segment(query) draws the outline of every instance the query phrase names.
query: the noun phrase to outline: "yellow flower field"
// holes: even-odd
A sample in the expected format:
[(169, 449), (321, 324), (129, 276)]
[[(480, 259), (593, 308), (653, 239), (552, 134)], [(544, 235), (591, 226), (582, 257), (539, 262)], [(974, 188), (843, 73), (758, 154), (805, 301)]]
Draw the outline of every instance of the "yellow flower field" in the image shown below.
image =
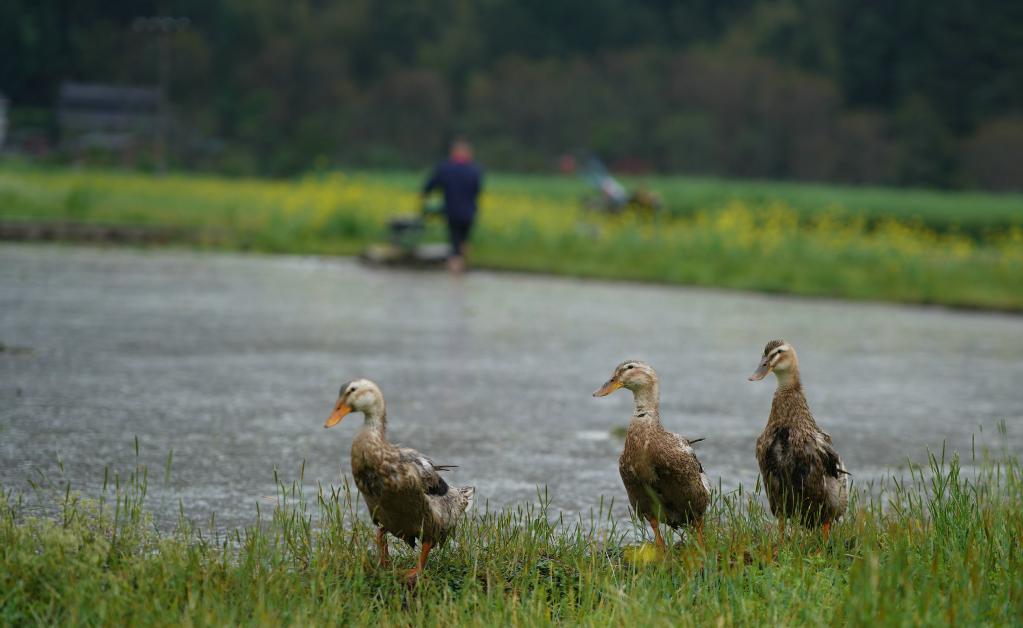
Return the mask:
[[(583, 210), (568, 186), (498, 176), (481, 201), (481, 214), (473, 238), (472, 261), (486, 267), (586, 276), (707, 285), (778, 292), (1018, 310), (1023, 308), (1023, 229), (1016, 224), (992, 228), (979, 237), (950, 230), (938, 231), (921, 221), (869, 216), (836, 202), (809, 212), (780, 198), (756, 202), (739, 196), (677, 216), (602, 215)], [(176, 175), (159, 178), (139, 174), (102, 171), (48, 170), (21, 167), (0, 169), (0, 219), (64, 220), (177, 226), (195, 229), (200, 246), (290, 253), (351, 254), (385, 235), (390, 218), (419, 212), (418, 178), (411, 175), (336, 172), (283, 181)], [(430, 236), (444, 239), (438, 220)]]

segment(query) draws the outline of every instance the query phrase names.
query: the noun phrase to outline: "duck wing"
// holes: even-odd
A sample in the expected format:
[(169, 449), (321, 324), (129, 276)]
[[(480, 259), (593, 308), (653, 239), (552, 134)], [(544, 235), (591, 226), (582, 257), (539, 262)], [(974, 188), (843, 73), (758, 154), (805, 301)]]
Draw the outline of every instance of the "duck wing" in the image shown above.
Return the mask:
[(701, 518), (709, 503), (710, 485), (701, 463), (692, 447), (692, 441), (673, 433), (668, 433), (671, 437), (654, 455), (654, 466), (658, 479), (653, 487), (661, 500), (668, 516), (668, 524), (676, 527), (689, 524)]
[(845, 508), (846, 486), (844, 476), (848, 474), (831, 442), (830, 436), (818, 430), (811, 430), (780, 427), (765, 431), (758, 440), (757, 455), (772, 513), (778, 517), (797, 516), (807, 525), (816, 525), (823, 521), (831, 521), (841, 515)]
[(437, 465), (430, 458), (411, 448), (399, 447), (399, 463), (414, 472), (419, 479), (426, 495), (441, 496), (448, 494), (450, 487), (440, 475), (440, 471), (445, 471), (456, 467), (452, 465)]
[(401, 463), (418, 475), (427, 502), (432, 515), (429, 522), (428, 538), (442, 541), (454, 528), (463, 512), (472, 507), (475, 491), (474, 487), (457, 487), (449, 485), (441, 476), (439, 472), (454, 468), (456, 465), (438, 465), (429, 458), (414, 449), (406, 448), (398, 448)]
[(846, 469), (833, 445), (830, 435), (821, 431), (818, 434), (818, 448), (825, 474), (836, 479), (843, 475), (851, 475)]

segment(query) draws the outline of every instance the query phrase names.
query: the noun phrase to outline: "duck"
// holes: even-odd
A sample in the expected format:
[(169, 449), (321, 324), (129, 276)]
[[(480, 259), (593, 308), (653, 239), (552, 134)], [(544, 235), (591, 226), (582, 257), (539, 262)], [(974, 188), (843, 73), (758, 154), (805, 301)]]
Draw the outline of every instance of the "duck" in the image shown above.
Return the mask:
[(361, 412), (365, 420), (352, 442), (351, 453), (352, 477), (367, 506), (375, 527), (381, 567), (388, 567), (390, 563), (387, 540), (387, 534), (397, 537), (414, 549), (418, 540), (421, 545), (417, 565), (404, 575), (411, 585), (424, 570), (431, 549), (441, 546), (453, 532), (463, 514), (471, 507), (475, 492), (474, 487), (458, 487), (448, 484), (439, 473), (456, 468), (452, 465), (440, 465), (416, 450), (389, 443), (386, 432), (387, 420), (385, 399), (378, 385), (367, 379), (357, 379), (342, 385), (333, 411), (325, 423), (324, 428), (335, 427), (348, 413)]
[(766, 343), (758, 368), (748, 379), (757, 382), (773, 372), (778, 380), (766, 426), (756, 441), (756, 455), (772, 513), (778, 520), (781, 533), (787, 519), (795, 519), (807, 528), (820, 528), (825, 539), (829, 537), (831, 525), (845, 513), (848, 500), (847, 470), (833, 444), (831, 436), (820, 429), (810, 409), (804, 393), (800, 377), (798, 357), (792, 344), (780, 339)]
[(650, 365), (638, 360), (626, 360), (617, 366), (605, 384), (593, 393), (593, 397), (603, 397), (623, 387), (633, 393), (635, 408), (628, 427), (623, 451), (619, 459), (619, 470), (632, 509), (652, 527), (657, 547), (663, 552), (666, 548), (659, 525), (663, 522), (674, 529), (694, 528), (702, 543), (703, 520), (710, 501), (711, 492), (709, 480), (693, 448), (694, 444), (705, 439), (690, 440), (664, 429), (659, 412), (659, 380), (656, 372)]

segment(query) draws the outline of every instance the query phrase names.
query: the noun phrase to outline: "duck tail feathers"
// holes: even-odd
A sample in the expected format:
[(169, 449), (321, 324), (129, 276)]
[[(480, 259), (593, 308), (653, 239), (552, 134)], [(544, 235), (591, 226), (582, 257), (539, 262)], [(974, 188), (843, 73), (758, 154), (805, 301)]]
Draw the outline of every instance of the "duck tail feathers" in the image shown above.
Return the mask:
[(470, 486), (466, 487), (461, 487), (457, 489), (465, 504), (463, 510), (467, 512), (471, 509), (474, 503), (475, 491), (475, 487)]

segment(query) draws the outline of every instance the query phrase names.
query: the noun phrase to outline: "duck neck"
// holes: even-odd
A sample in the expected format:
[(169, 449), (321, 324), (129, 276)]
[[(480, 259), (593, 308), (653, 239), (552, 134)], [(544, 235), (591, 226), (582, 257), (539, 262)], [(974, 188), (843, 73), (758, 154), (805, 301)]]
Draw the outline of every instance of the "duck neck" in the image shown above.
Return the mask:
[(781, 424), (788, 424), (795, 423), (816, 425), (802, 388), (798, 370), (793, 368), (783, 373), (776, 372), (778, 383), (772, 403), (771, 415), (768, 423)]
[(797, 366), (794, 365), (785, 371), (775, 371), (777, 382), (777, 386), (776, 393), (801, 392), (801, 383), (799, 371)]
[(386, 433), (386, 408), (382, 400), (378, 407), (368, 410), (364, 412), (364, 430), (370, 430), (377, 433), (383, 438)]
[(644, 387), (633, 390), (634, 396), (635, 408), (634, 417), (639, 418), (649, 418), (659, 422), (659, 386), (657, 382), (652, 382)]

